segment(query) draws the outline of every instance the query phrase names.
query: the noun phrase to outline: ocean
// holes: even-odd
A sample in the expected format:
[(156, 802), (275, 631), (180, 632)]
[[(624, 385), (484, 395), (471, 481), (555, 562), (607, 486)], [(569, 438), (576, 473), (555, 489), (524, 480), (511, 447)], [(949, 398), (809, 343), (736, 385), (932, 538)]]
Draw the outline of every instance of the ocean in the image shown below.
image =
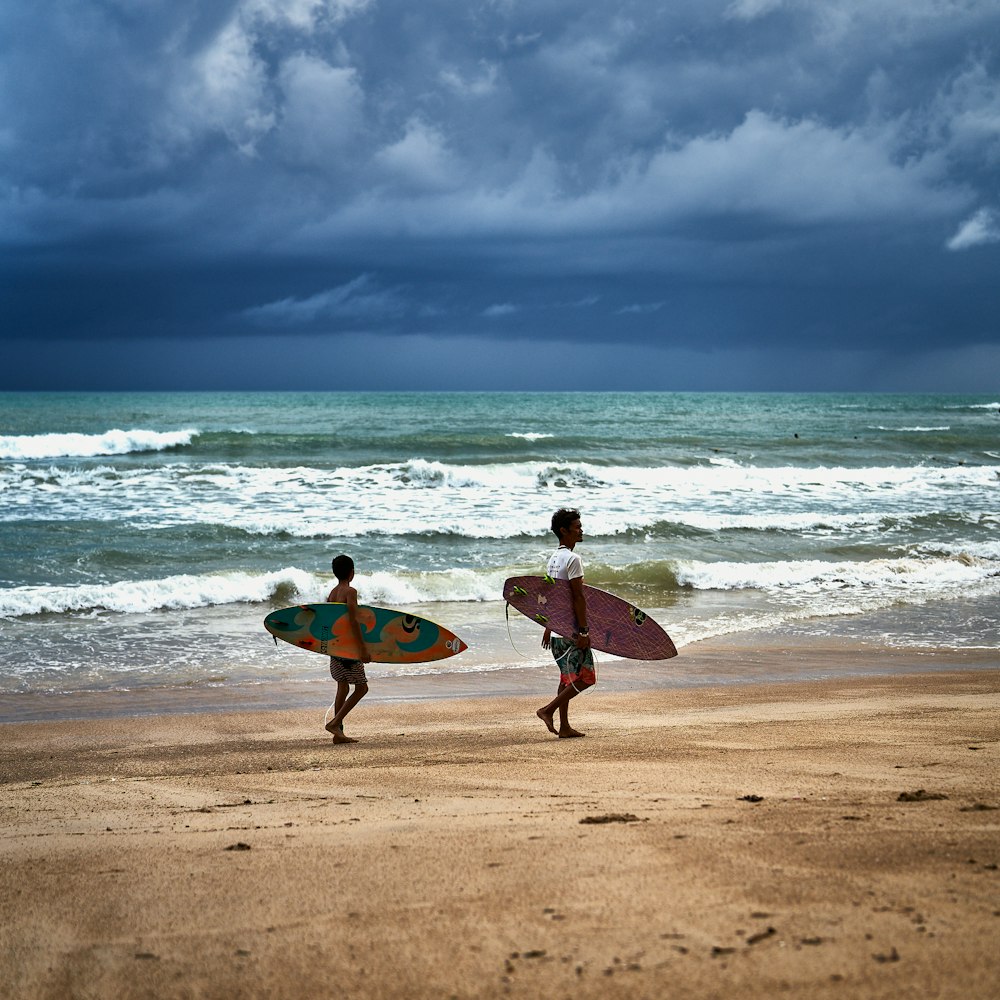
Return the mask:
[(324, 599), (331, 584), (330, 559), (346, 551), (357, 563), (356, 585), (364, 601), (413, 611), (447, 625), (471, 645), (462, 656), (413, 669), (372, 664), (368, 675), (405, 697), (407, 679), (433, 675), (439, 688), (488, 691), (490, 679), (547, 664), (534, 624), (508, 619), (500, 594), (506, 576), (541, 572), (555, 541), (548, 527), (553, 510), (565, 505), (582, 511), (586, 581), (635, 602), (664, 625), (682, 654), (661, 669), (664, 683), (684, 683), (683, 646), (722, 635), (824, 636), (895, 648), (996, 650), (1000, 629), (1000, 401), (990, 396), (652, 393), (218, 393), (13, 393), (0, 395), (0, 721), (21, 718), (20, 697), (50, 695), (67, 705), (80, 693), (270, 689), (329, 683), (325, 658), (273, 642), (260, 623), (272, 608)]

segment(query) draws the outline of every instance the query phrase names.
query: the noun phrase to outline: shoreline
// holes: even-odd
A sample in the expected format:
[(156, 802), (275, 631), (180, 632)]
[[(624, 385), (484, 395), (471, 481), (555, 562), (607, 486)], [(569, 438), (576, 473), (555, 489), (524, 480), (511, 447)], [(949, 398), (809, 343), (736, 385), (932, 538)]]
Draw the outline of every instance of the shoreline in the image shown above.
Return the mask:
[[(598, 685), (584, 698), (626, 692), (766, 684), (942, 671), (1000, 669), (1000, 649), (890, 648), (848, 638), (814, 637), (749, 631), (697, 641), (682, 647), (675, 659), (652, 663), (616, 659), (598, 654)], [(153, 684), (125, 689), (8, 693), (0, 695), (0, 727), (33, 722), (183, 714), (308, 709), (322, 712), (332, 700), (336, 690), (326, 673), (325, 658), (302, 653), (316, 662), (315, 678), (248, 683), (239, 681), (167, 686)], [(533, 662), (479, 671), (446, 670), (429, 674), (370, 677), (370, 690), (355, 715), (382, 704), (405, 704), (458, 699), (548, 696), (557, 678), (553, 666), (541, 656)]]
[(575, 701), (571, 715), (586, 739), (558, 741), (532, 715), (538, 697), (458, 698), (375, 705), (352, 724), (360, 743), (334, 748), (309, 709), (245, 711), (26, 723), (6, 727), (0, 774), (0, 948), (6, 959), (0, 996), (293, 997), (331, 992), (351, 998), (474, 998), (715, 996), (820, 998), (922, 996), (962, 999), (994, 995), (1000, 982), (995, 940), (1000, 923), (1000, 671), (977, 669), (620, 692)]

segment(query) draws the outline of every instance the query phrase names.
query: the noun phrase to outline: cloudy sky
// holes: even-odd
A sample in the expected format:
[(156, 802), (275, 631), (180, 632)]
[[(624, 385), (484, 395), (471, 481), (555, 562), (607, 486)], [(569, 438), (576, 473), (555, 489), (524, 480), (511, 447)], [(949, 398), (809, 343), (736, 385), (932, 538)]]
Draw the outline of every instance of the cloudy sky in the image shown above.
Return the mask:
[(4, 0), (0, 19), (0, 388), (411, 388), (836, 389), (994, 392), (1000, 384), (1000, 7), (995, 0), (158, 0)]

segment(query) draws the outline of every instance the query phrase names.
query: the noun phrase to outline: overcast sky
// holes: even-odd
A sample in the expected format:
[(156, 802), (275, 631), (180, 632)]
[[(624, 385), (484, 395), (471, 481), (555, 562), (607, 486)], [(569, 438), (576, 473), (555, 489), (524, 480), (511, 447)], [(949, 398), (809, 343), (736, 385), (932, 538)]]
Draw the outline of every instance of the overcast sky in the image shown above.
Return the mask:
[(991, 0), (246, 0), (5, 0), (0, 19), (0, 388), (387, 388), (842, 389), (994, 392), (1000, 386), (1000, 4)]

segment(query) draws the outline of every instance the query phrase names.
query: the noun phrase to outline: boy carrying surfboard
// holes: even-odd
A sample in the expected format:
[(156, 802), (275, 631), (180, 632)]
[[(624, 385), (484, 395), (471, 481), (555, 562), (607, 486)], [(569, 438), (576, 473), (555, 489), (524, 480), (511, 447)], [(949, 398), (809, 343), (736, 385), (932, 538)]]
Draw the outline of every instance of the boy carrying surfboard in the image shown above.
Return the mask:
[[(560, 671), (560, 679), (555, 698), (535, 713), (551, 732), (562, 739), (585, 736), (569, 724), (568, 710), (569, 702), (581, 692), (596, 683), (593, 654), (591, 650), (586, 602), (583, 583), (584, 575), (581, 557), (573, 550), (584, 537), (579, 510), (561, 508), (552, 516), (551, 529), (559, 541), (559, 547), (548, 560), (547, 573), (550, 578), (569, 581), (576, 630), (571, 638), (554, 635), (548, 627), (543, 633), (542, 646), (551, 650)], [(558, 710), (560, 728), (556, 729), (554, 718)]]
[[(324, 727), (332, 734), (334, 744), (359, 742), (344, 735), (343, 720), (369, 690), (364, 664), (372, 661), (362, 635), (358, 617), (358, 597), (356, 589), (351, 585), (355, 572), (354, 561), (348, 555), (339, 555), (332, 560), (332, 569), (338, 581), (327, 597), (327, 603), (345, 603), (352, 634), (363, 656), (359, 659), (353, 660), (335, 656), (330, 656), (330, 670), (332, 678), (337, 682), (337, 693), (334, 705), (335, 715)], [(354, 692), (348, 695), (350, 685), (354, 685)]]

